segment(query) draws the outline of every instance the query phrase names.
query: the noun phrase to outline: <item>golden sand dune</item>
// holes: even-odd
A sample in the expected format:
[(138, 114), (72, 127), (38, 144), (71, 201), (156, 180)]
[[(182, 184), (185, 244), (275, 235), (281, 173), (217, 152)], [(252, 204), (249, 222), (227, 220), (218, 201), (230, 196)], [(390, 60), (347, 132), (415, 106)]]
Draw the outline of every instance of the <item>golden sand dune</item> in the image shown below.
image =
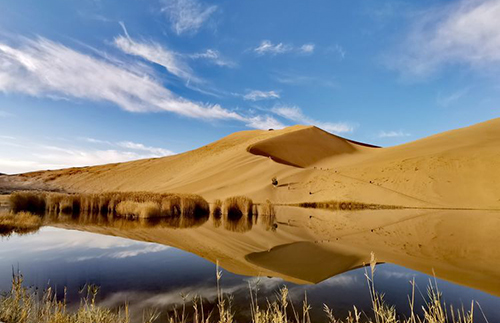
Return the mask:
[(253, 154), (268, 157), (274, 161), (288, 165), (304, 168), (318, 163), (325, 159), (345, 154), (353, 154), (358, 152), (372, 149), (376, 147), (351, 141), (326, 132), (316, 127), (309, 127), (271, 137), (248, 146), (247, 151)]
[[(235, 133), (213, 143), (192, 151), (173, 156), (100, 166), (30, 173), (8, 178), (12, 180), (48, 185), (52, 188), (59, 188), (69, 191), (97, 192), (106, 191), (140, 191), (194, 193), (200, 194), (209, 200), (236, 195), (247, 195), (257, 201), (271, 200), (277, 203), (289, 203), (332, 200), (351, 200), (359, 202), (423, 207), (500, 208), (500, 118), (479, 124), (443, 133), (395, 147), (379, 148), (354, 142), (325, 132), (315, 127), (307, 126), (295, 126), (273, 131), (254, 130)], [(277, 177), (279, 184), (276, 188), (271, 183), (272, 177)]]

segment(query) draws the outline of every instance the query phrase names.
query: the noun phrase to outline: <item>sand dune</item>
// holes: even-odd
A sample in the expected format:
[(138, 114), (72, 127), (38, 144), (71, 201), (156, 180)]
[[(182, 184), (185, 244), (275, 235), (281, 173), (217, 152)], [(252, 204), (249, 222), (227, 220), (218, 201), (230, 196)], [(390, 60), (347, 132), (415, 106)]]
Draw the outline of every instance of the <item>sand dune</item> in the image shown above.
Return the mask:
[[(479, 124), (443, 133), (395, 147), (379, 148), (355, 142), (333, 135), (311, 126), (295, 126), (273, 131), (252, 130), (235, 133), (211, 144), (182, 154), (162, 158), (99, 166), (30, 173), (8, 178), (9, 181), (48, 186), (53, 189), (90, 192), (113, 191), (139, 191), (193, 193), (200, 194), (209, 200), (240, 194), (247, 195), (257, 201), (271, 200), (277, 203), (292, 203), (310, 201), (339, 200), (352, 200), (360, 202), (421, 207), (500, 208), (500, 118)], [(277, 176), (279, 183), (278, 187), (273, 187), (270, 180)]]

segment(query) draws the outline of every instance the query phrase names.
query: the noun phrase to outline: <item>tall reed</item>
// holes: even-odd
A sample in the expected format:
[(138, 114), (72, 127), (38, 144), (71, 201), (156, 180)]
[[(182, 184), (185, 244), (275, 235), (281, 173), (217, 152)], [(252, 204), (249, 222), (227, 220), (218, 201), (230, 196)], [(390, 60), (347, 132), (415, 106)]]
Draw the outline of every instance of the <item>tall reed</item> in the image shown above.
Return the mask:
[(97, 194), (87, 194), (83, 193), (71, 194), (35, 191), (22, 191), (14, 192), (10, 197), (10, 202), (11, 208), (14, 212), (27, 211), (38, 214), (51, 213), (77, 214), (84, 213), (115, 214), (119, 216), (148, 218), (153, 217), (169, 217), (182, 215), (186, 217), (203, 217), (209, 214), (210, 211), (208, 202), (200, 196), (191, 194), (162, 194), (146, 192), (108, 192)]

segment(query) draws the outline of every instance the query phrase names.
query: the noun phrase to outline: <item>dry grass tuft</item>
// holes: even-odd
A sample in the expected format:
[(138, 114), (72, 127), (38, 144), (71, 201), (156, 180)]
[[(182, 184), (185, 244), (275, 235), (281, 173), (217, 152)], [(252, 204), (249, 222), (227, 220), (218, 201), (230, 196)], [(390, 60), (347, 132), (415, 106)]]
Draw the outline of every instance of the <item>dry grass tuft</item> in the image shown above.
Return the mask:
[(14, 212), (27, 211), (38, 214), (51, 213), (78, 214), (82, 213), (109, 214), (121, 216), (146, 218), (159, 217), (174, 217), (178, 216), (191, 217), (204, 217), (209, 215), (210, 211), (208, 202), (198, 195), (186, 194), (161, 194), (145, 192), (110, 192), (98, 194), (72, 194), (45, 192), (24, 191), (13, 193), (10, 197), (10, 202), (11, 208)]
[(230, 197), (226, 199), (224, 203), (224, 207), (225, 213), (229, 219), (239, 219), (243, 216), (252, 217), (253, 202), (250, 198), (243, 196), (236, 196), (234, 197)]
[(213, 204), (212, 214), (214, 218), (220, 219), (222, 215), (222, 202), (220, 199), (216, 199)]
[(27, 212), (12, 213), (2, 212), (0, 215), (0, 235), (7, 236), (11, 235), (13, 233), (21, 234), (25, 234), (34, 232), (38, 230), (42, 224), (41, 218), (37, 215)]

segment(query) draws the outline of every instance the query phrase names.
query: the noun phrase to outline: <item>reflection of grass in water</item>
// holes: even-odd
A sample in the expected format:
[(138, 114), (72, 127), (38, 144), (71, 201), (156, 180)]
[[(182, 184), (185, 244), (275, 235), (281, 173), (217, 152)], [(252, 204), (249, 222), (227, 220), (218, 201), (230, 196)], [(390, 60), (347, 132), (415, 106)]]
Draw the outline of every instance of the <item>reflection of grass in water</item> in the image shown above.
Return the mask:
[[(57, 300), (54, 291), (49, 287), (40, 298), (35, 290), (24, 287), (22, 275), (14, 275), (11, 291), (0, 297), (0, 321), (7, 323), (51, 322), (58, 323), (130, 323), (129, 309), (127, 304), (117, 310), (112, 310), (98, 306), (96, 302), (97, 288), (93, 286), (87, 287), (86, 292), (81, 301), (78, 309), (73, 312), (69, 312), (66, 307), (66, 300)], [(372, 255), (372, 262), (366, 274), (373, 310), (369, 313), (360, 312), (354, 305), (346, 318), (340, 319), (335, 317), (332, 309), (325, 305), (323, 309), (328, 323), (358, 323), (362, 322), (375, 323), (473, 323), (474, 302), (470, 310), (449, 308), (449, 313), (435, 282), (428, 287), (428, 296), (422, 309), (423, 315), (415, 314), (415, 283), (412, 281), (412, 293), (408, 296), (411, 315), (407, 318), (399, 318), (395, 307), (386, 303), (383, 294), (378, 293), (375, 288), (374, 277), (376, 261)], [(267, 300), (264, 306), (258, 299), (258, 288), (250, 287), (250, 302), (249, 307), (252, 323), (311, 323), (310, 313), (312, 308), (305, 297), (300, 307), (295, 307), (290, 297), (286, 286), (281, 288), (276, 294), (276, 300)], [(203, 301), (201, 297), (194, 297), (191, 306), (192, 310), (188, 315), (185, 301), (180, 310), (174, 309), (168, 320), (169, 323), (235, 323), (235, 312), (233, 308), (232, 297), (223, 293), (220, 283), (222, 273), (218, 268), (216, 273), (217, 279), (216, 287), (217, 295), (216, 306), (208, 315), (203, 307)], [(143, 322), (150, 323), (156, 322), (160, 314), (158, 310), (150, 309), (143, 313)]]
[(375, 209), (401, 209), (401, 206), (390, 205), (374, 204), (370, 204), (352, 201), (335, 201), (331, 201), (315, 202), (304, 202), (296, 204), (292, 204), (292, 206), (297, 206), (307, 208), (316, 208), (338, 210), (352, 210)]
[(230, 218), (236, 220), (244, 216), (252, 216), (253, 206), (253, 200), (245, 196), (233, 196), (235, 197), (230, 197), (225, 200), (224, 205), (224, 213)]
[(31, 213), (27, 212), (11, 213), (4, 212), (0, 212), (0, 236), (8, 236), (14, 233), (21, 234), (25, 234), (35, 232), (41, 227), (42, 221), (40, 217)]
[(127, 217), (136, 217), (145, 218), (179, 216), (177, 215), (191, 216), (195, 217), (208, 215), (210, 211), (208, 202), (200, 196), (191, 194), (161, 194), (145, 192), (112, 192), (96, 194), (70, 194), (47, 192), (23, 191), (13, 193), (10, 197), (10, 204), (13, 212), (28, 211), (34, 213), (43, 214), (47, 211), (50, 212), (72, 214), (78, 214), (82, 212), (91, 213), (114, 214)]

